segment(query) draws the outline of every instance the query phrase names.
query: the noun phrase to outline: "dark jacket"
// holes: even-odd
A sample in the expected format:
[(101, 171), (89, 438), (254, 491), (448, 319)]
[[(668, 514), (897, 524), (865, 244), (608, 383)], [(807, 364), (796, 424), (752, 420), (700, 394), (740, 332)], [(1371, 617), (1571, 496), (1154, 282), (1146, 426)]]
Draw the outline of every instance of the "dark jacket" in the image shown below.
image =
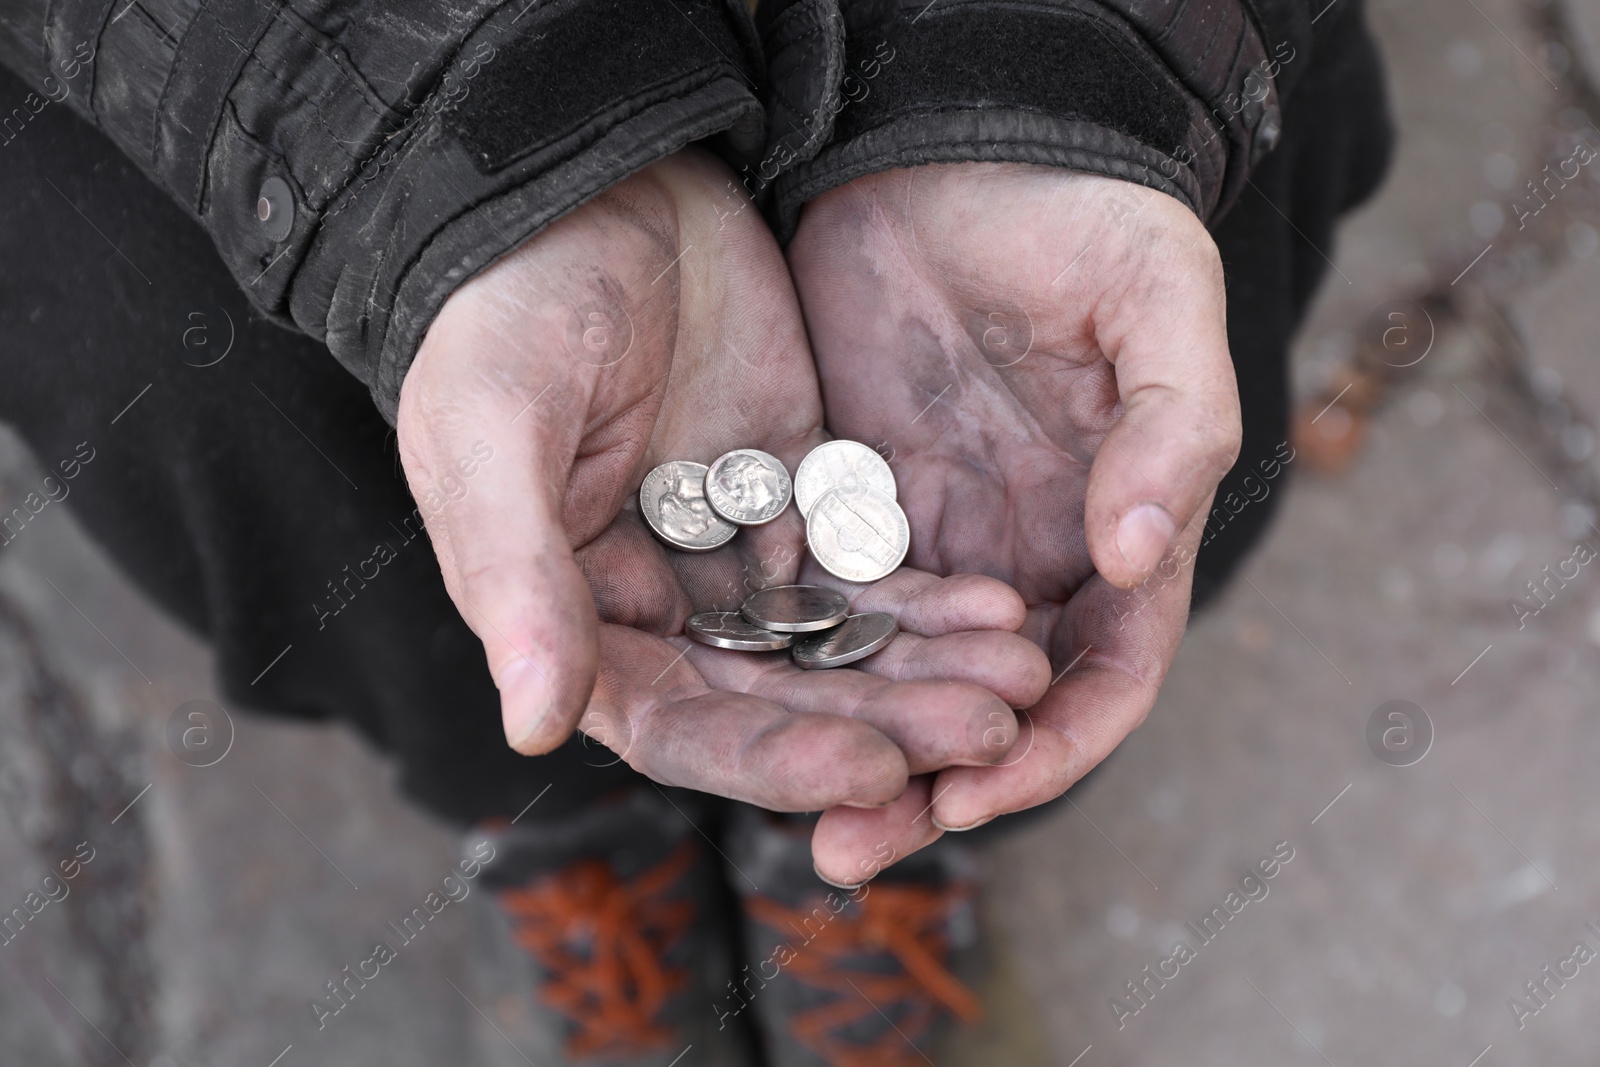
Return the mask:
[(691, 142), (705, 142), (731, 163), (786, 238), (807, 198), (855, 176), (900, 164), (983, 159), (1057, 164), (1140, 182), (1176, 196), (1209, 222), (1219, 216), (1281, 134), (1280, 98), (1315, 61), (1314, 10), (1302, 0), (767, 0), (755, 22), (742, 0), (116, 0), (9, 0), (0, 14), (0, 58), (38, 91), (0, 123), (5, 140), (47, 99), (60, 100), (99, 127), (207, 229), (237, 282), (263, 312), (320, 340), (364, 383), (392, 422), (403, 376), (426, 328), (454, 288), (563, 213), (639, 168)]
[[(1388, 152), (1377, 61), (1354, 0), (1317, 12), (1297, 7), (1271, 32), (1283, 142), (1253, 168), (1234, 208), (1220, 209), (1241, 174), (1234, 138), (1246, 111), (1224, 95), (1191, 160), (1127, 131), (1159, 128), (1158, 100), (1193, 110), (1200, 100), (1165, 57), (1225, 54), (1225, 35), (1195, 31), (1184, 19), (1208, 12), (1219, 26), (1232, 3), (1190, 0), (1180, 21), (1202, 46), (1088, 3), (785, 4), (762, 12), (768, 78), (741, 8), (686, 0), (572, 1), (430, 13), (418, 0), (345, 0), (362, 18), (212, 0), (0, 0), (0, 420), (22, 432), (47, 474), (7, 503), (0, 554), (14, 538), (48, 537), (29, 517), (60, 497), (140, 587), (214, 647), (221, 690), (230, 706), (340, 720), (395, 755), (402, 787), (447, 819), (469, 822), (524, 813), (558, 823), (596, 797), (638, 781), (610, 752), (575, 739), (558, 755), (528, 761), (507, 748), (481, 643), (455, 612), (369, 389), (390, 418), (402, 373), (432, 312), (454, 286), (570, 205), (678, 145), (706, 135), (778, 219), (792, 219), (805, 196), (871, 167), (923, 159), (1034, 159), (1163, 183), (1208, 217), (1225, 266), (1231, 343), (1245, 424), (1239, 463), (1223, 482), (1195, 571), (1196, 597), (1214, 591), (1267, 526), (1288, 452), (1286, 351), (1327, 263), (1335, 217), (1374, 188)], [(1111, 40), (1169, 93), (1148, 98), (1084, 78), (1074, 56)], [(328, 342), (361, 384), (328, 359), (318, 340), (255, 320), (243, 296)], [(275, 178), (292, 199), (256, 219), (258, 192)], [(167, 192), (146, 180), (84, 116), (123, 147)], [(398, 555), (373, 579), (377, 544)]]

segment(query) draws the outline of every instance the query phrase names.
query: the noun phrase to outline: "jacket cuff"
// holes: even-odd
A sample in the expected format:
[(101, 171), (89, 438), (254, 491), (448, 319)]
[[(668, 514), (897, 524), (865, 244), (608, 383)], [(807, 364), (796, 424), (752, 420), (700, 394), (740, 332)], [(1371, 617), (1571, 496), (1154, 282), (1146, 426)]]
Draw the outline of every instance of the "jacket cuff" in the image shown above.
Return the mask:
[[(1175, 196), (1208, 222), (1219, 216), (1240, 192), (1253, 166), (1277, 143), (1281, 128), (1277, 86), (1280, 70), (1296, 56), (1287, 41), (1271, 50), (1245, 0), (1179, 4), (1142, 0), (850, 0), (793, 0), (762, 11), (761, 28), (777, 95), (806, 102), (821, 136), (786, 135), (774, 111), (770, 212), (783, 241), (792, 236), (803, 203), (829, 189), (876, 170), (938, 162), (1005, 161), (1056, 165), (1141, 183)], [(828, 58), (829, 35), (794, 31), (801, 22), (833, 26), (842, 43), (842, 63)], [(783, 74), (808, 67), (817, 73), (802, 90)]]
[(308, 224), (305, 255), (287, 295), (293, 320), (325, 341), (342, 363), (368, 384), (382, 414), (395, 421), (401, 384), (427, 328), (453, 290), (562, 215), (641, 168), (691, 143), (718, 136), (715, 146), (736, 160), (759, 150), (764, 120), (753, 90), (762, 68), (743, 7), (720, 0), (587, 0), (529, 6), (517, 0), (489, 19), (457, 48), (454, 69), (435, 84), (435, 110), (398, 142), (380, 147)]

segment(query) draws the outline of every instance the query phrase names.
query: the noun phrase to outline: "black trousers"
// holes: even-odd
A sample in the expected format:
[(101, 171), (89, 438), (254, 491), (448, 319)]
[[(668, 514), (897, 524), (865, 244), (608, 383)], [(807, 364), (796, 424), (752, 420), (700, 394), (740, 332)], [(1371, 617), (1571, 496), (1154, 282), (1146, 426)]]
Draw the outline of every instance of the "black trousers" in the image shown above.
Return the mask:
[[(552, 782), (538, 817), (553, 818), (636, 779), (607, 750), (576, 740), (546, 758), (526, 759), (507, 749), (481, 647), (450, 603), (400, 470), (393, 434), (359, 385), (316, 342), (258, 318), (201, 230), (105, 138), (59, 105), (50, 104), (0, 147), (0, 418), (20, 431), (48, 471), (91, 450), (94, 459), (77, 467), (67, 503), (93, 536), (152, 598), (215, 646), (225, 700), (244, 709), (351, 725), (399, 762), (403, 791), (445, 819), (464, 822), (516, 813)], [(1230, 333), (1244, 406), (1244, 447), (1222, 495), (1277, 451), (1287, 432), (1286, 355), (1292, 332), (1324, 271), (1335, 216), (1374, 189), (1387, 159), (1389, 136), (1377, 59), (1356, 18), (1329, 17), (1325, 58), (1285, 105), (1286, 140), (1254, 176), (1255, 187), (1216, 229), (1228, 275)], [(1278, 492), (1225, 525), (1198, 557), (1197, 597), (1214, 592), (1265, 528)], [(0, 70), (0, 101), (22, 101), (30, 87)], [(380, 543), (397, 555), (369, 580), (362, 576)], [(0, 542), (31, 536), (23, 517), (0, 524)]]

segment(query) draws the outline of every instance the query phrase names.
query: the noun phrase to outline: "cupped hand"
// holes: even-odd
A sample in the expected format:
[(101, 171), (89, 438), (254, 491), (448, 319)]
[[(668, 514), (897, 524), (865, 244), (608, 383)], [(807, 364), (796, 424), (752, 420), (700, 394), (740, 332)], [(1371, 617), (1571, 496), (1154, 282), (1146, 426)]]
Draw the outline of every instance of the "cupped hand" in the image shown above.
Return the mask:
[(702, 555), (670, 551), (652, 538), (638, 514), (636, 492), (647, 471), (668, 459), (709, 463), (730, 448), (760, 448), (791, 468), (822, 439), (820, 398), (797, 304), (777, 246), (723, 164), (691, 150), (658, 163), (567, 215), (453, 294), (431, 327), (403, 384), (398, 424), (401, 458), (415, 496), (448, 501), (427, 518), (448, 591), (485, 647), (509, 743), (525, 754), (547, 753), (580, 728), (651, 778), (783, 810), (889, 804), (904, 791), (909, 775), (1003, 759), (1018, 731), (1012, 708), (1035, 701), (1048, 683), (1048, 664), (1035, 647), (1014, 632), (1026, 619), (1021, 599), (999, 582), (975, 576), (942, 579), (903, 570), (876, 586), (853, 591), (859, 609), (894, 611), (904, 633), (860, 669), (802, 672), (782, 653), (748, 654), (692, 645), (681, 635), (694, 611), (735, 609), (756, 588), (795, 581), (805, 558), (803, 524), (793, 508), (768, 525), (744, 528), (726, 547)]
[(1033, 165), (959, 164), (896, 170), (856, 180), (809, 203), (788, 256), (818, 367), (830, 431), (874, 445), (889, 454), (912, 530), (909, 564), (937, 574), (981, 573), (1010, 583), (1028, 604), (1024, 632), (1049, 654), (1057, 679), (1026, 718), (1015, 750), (996, 766), (951, 768), (917, 779), (893, 805), (879, 811), (831, 811), (820, 822), (812, 844), (821, 872), (842, 882), (886, 841), (902, 856), (948, 830), (967, 829), (1059, 796), (1144, 720), (1177, 649), (1187, 617), (1192, 563), (1213, 491), (1236, 457), (1240, 433), (1238, 397), (1227, 341), (1222, 271), (1216, 247), (1198, 219), (1176, 199), (1126, 182)]

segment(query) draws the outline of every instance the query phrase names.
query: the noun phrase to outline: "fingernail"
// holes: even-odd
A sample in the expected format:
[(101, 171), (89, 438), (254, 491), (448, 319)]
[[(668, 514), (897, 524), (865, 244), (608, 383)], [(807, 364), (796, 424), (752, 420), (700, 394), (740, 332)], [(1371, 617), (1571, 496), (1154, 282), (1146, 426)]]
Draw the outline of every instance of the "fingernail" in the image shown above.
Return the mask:
[(513, 749), (520, 750), (539, 730), (549, 714), (552, 703), (547, 679), (529, 661), (521, 660), (507, 668), (498, 684), (502, 701), (503, 725), (508, 742)]
[(1157, 504), (1147, 503), (1136, 506), (1125, 515), (1118, 526), (1116, 540), (1118, 549), (1125, 561), (1142, 574), (1150, 572), (1159, 564), (1177, 531), (1175, 521), (1166, 509)]
[(947, 832), (966, 832), (982, 826), (993, 820), (996, 816), (992, 815), (964, 826), (949, 826), (944, 824), (936, 817), (930, 816), (931, 821), (937, 829)]
[(834, 887), (849, 892), (865, 884), (865, 881), (850, 884), (838, 882), (830, 879), (821, 873), (820, 869), (813, 863), (813, 871), (817, 878), (827, 884)]

